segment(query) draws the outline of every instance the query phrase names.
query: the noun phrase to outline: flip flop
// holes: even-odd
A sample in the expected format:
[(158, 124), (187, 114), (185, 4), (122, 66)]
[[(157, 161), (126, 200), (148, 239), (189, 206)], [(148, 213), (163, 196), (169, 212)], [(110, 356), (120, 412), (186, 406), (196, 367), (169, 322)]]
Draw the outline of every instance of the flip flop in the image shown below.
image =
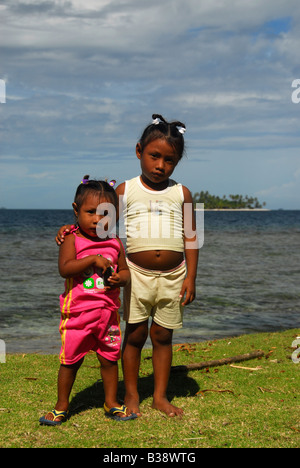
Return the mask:
[[(105, 416), (111, 419), (118, 421), (126, 421), (134, 419), (136, 419), (138, 416), (134, 413), (128, 416), (126, 416), (127, 407), (124, 404), (120, 407), (114, 407), (109, 409), (106, 405), (107, 404), (104, 404)], [(125, 415), (123, 418), (116, 413), (120, 413)]]
[[(67, 420), (68, 411), (57, 411), (54, 409), (48, 413), (52, 414), (54, 419), (53, 420), (49, 420), (44, 417), (41, 417), (39, 420), (40, 424), (42, 425), (55, 426), (60, 425)], [(56, 417), (57, 419), (58, 417), (62, 417), (63, 419), (59, 421), (55, 421)]]

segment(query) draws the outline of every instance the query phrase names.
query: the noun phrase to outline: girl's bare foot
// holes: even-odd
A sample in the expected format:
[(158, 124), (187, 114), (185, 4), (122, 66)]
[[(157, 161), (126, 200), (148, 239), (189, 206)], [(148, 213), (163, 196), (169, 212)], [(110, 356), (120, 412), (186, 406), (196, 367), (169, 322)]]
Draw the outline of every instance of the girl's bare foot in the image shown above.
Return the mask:
[(160, 411), (164, 413), (169, 417), (174, 417), (176, 416), (181, 417), (183, 414), (183, 410), (173, 405), (165, 398), (160, 398), (162, 399), (153, 399), (153, 401), (152, 408)]
[(124, 402), (128, 409), (128, 413), (130, 414), (134, 413), (139, 417), (143, 416), (142, 415), (139, 408), (139, 396), (125, 396), (124, 401)]

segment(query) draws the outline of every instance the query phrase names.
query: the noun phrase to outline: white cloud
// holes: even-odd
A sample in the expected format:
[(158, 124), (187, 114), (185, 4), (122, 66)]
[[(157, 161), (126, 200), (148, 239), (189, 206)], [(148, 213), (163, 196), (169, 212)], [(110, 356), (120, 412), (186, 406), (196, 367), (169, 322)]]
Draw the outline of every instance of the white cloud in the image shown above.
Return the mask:
[(296, 196), (294, 199), (295, 205), (300, 198), (300, 168), (295, 170), (295, 171), (290, 177), (292, 178), (288, 182), (275, 185), (259, 191), (257, 193), (259, 196), (268, 197), (272, 196), (278, 199), (284, 199), (287, 197), (292, 198)]
[[(52, 174), (58, 161), (64, 161), (62, 179), (70, 174), (70, 164), (76, 164), (81, 177), (86, 161), (105, 164), (105, 171), (109, 173), (109, 163), (134, 157), (134, 147), (137, 139), (154, 112), (185, 121), (188, 128), (186, 138), (190, 157), (197, 161), (205, 159), (211, 162), (211, 170), (207, 172), (206, 189), (214, 185), (214, 156), (221, 151), (232, 151), (238, 162), (250, 157), (248, 150), (259, 151), (263, 158), (266, 150), (283, 148), (287, 161), (293, 161), (293, 150), (299, 148), (299, 108), (291, 102), (291, 82), (300, 76), (298, 65), (300, 6), (297, 0), (267, 0), (263, 2), (256, 0), (186, 0), (145, 1), (137, 0), (3, 0), (0, 11), (2, 20), (0, 33), (1, 57), (0, 78), (5, 79), (7, 86), (7, 101), (5, 105), (0, 104), (0, 141), (3, 155), (13, 154), (21, 160), (29, 173)], [(231, 182), (232, 192), (244, 176), (241, 171)], [(270, 181), (255, 190), (281, 185)], [(123, 177), (120, 163), (115, 179)], [(204, 162), (198, 162), (197, 170), (201, 173)], [(138, 171), (138, 164), (132, 158), (132, 166)], [(33, 171), (33, 163), (41, 165)]]

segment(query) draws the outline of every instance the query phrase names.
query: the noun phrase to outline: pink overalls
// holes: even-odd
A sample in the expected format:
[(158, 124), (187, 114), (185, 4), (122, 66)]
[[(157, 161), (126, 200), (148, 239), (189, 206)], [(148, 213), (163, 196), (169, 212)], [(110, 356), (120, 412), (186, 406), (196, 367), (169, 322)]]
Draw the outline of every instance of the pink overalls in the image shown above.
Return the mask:
[[(110, 361), (117, 361), (120, 357), (121, 335), (119, 314), (118, 310), (120, 306), (120, 288), (105, 292), (101, 272), (92, 267), (80, 276), (66, 279), (65, 286), (65, 292), (60, 296), (61, 320), (59, 329), (61, 335), (62, 345), (60, 353), (60, 363), (68, 365), (74, 364), (92, 350)], [(80, 259), (90, 255), (100, 254), (111, 261), (115, 270), (117, 269), (118, 257), (120, 250), (120, 241), (112, 238), (102, 241), (96, 242), (77, 236), (74, 232), (75, 238), (76, 259)]]

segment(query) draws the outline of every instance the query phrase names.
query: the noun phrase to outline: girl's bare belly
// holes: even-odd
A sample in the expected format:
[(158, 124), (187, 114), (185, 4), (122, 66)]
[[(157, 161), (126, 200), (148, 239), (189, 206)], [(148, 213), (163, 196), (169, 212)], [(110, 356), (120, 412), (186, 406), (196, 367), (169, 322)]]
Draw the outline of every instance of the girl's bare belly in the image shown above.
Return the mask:
[(154, 270), (159, 270), (164, 271), (172, 269), (181, 264), (184, 258), (183, 253), (179, 252), (164, 250), (153, 250), (147, 251), (139, 252), (128, 254), (128, 258), (130, 261), (143, 268)]

